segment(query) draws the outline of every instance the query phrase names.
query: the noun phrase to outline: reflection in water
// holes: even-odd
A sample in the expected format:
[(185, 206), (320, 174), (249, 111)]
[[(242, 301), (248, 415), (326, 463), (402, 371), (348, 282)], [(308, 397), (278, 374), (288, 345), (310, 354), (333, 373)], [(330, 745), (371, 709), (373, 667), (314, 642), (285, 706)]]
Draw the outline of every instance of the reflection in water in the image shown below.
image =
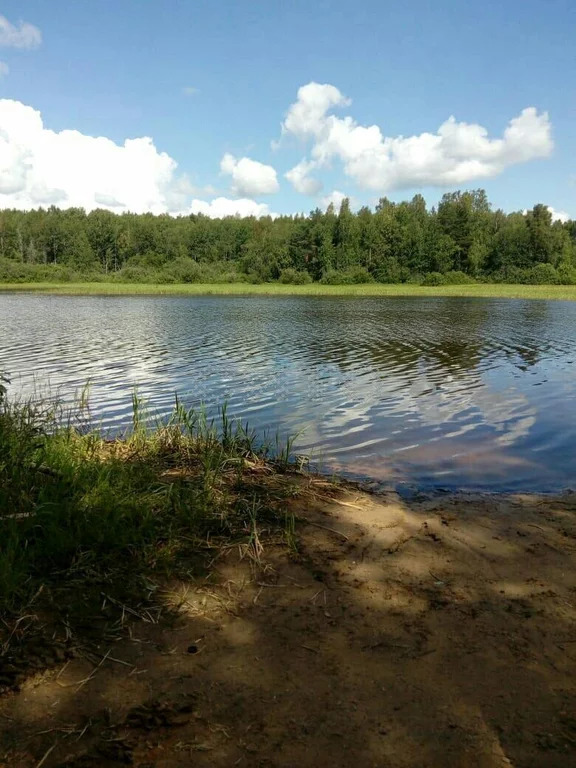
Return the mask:
[(131, 392), (136, 386), (160, 414), (170, 411), (176, 393), (190, 406), (204, 403), (210, 411), (227, 399), (230, 411), (260, 430), (301, 431), (297, 450), (311, 453), (323, 467), (374, 478), (448, 487), (542, 490), (570, 486), (576, 468), (573, 360), (576, 356), (576, 304), (561, 302), (436, 298), (432, 299), (259, 298), (69, 297), (5, 294), (0, 296), (0, 368), (12, 374), (12, 391), (28, 395), (35, 390), (58, 390), (68, 402), (90, 378), (92, 409), (106, 427), (117, 428), (129, 422)]

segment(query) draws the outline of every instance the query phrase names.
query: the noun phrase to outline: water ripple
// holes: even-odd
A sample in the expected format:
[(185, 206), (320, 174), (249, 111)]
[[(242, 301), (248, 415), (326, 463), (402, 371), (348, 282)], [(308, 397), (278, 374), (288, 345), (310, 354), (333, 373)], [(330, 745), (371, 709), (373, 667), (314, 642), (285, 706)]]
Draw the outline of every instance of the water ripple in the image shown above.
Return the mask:
[(92, 412), (105, 428), (121, 430), (130, 422), (132, 392), (136, 386), (157, 414), (169, 413), (176, 393), (189, 406), (204, 404), (210, 414), (225, 399), (231, 412), (261, 431), (299, 432), (297, 448), (317, 456), (325, 469), (398, 482), (491, 489), (551, 490), (572, 485), (576, 472), (576, 387), (573, 364), (576, 357), (576, 304), (561, 302), (438, 298), (434, 299), (255, 298), (71, 297), (5, 294), (0, 296), (0, 369), (11, 373), (13, 393), (24, 396), (55, 391), (69, 404), (90, 379)]

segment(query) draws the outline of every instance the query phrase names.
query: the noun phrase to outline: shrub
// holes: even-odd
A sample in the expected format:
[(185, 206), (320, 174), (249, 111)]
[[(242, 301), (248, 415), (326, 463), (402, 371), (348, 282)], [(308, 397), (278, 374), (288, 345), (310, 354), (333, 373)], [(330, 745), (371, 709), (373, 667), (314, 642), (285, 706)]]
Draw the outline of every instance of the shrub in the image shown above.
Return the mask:
[(0, 261), (0, 282), (16, 283), (31, 282), (72, 282), (82, 280), (93, 279), (83, 274), (82, 276), (71, 267), (65, 265), (55, 264), (30, 264), (8, 259), (4, 259)]
[(363, 267), (362, 266), (351, 267), (346, 270), (330, 270), (326, 271), (320, 281), (322, 284), (333, 285), (362, 284), (374, 282), (374, 277)]
[(175, 282), (182, 283), (195, 283), (202, 282), (202, 268), (196, 261), (187, 257), (179, 257), (166, 265), (163, 271), (174, 279)]
[(391, 258), (378, 265), (374, 272), (374, 277), (377, 282), (388, 284), (397, 284), (406, 282), (410, 280), (410, 271), (405, 267), (401, 267), (396, 258)]
[(307, 271), (301, 271), (291, 268), (286, 268), (281, 271), (279, 278), (279, 282), (283, 284), (287, 284), (300, 285), (312, 283), (312, 279), (310, 275)]
[(228, 271), (220, 273), (214, 275), (212, 279), (206, 279), (206, 282), (221, 283), (245, 283), (248, 281), (246, 275), (242, 273), (235, 271), (231, 266)]
[(565, 285), (576, 285), (576, 269), (574, 266), (564, 263), (559, 266), (557, 270), (558, 278), (560, 284)]
[(30, 271), (27, 265), (11, 260), (0, 260), (0, 281), (5, 282), (26, 282), (30, 277)]
[(320, 284), (334, 285), (349, 284), (350, 282), (345, 273), (334, 269), (330, 269), (325, 272), (320, 280)]
[(65, 265), (54, 264), (48, 265), (41, 264), (39, 265), (33, 265), (33, 275), (30, 279), (43, 282), (74, 282), (88, 279), (86, 276), (82, 275), (72, 268)]
[(444, 283), (448, 285), (457, 285), (472, 284), (477, 282), (473, 277), (461, 271), (455, 270), (457, 271), (448, 271), (443, 275)]
[(559, 284), (559, 279), (558, 273), (556, 270), (550, 263), (540, 263), (527, 270), (527, 282), (531, 284)]
[(374, 282), (374, 278), (368, 271), (366, 268), (359, 266), (353, 267), (346, 271), (346, 273), (350, 278), (350, 282), (354, 284), (361, 284), (370, 283)]
[(524, 284), (528, 283), (528, 270), (525, 270), (518, 267), (509, 266), (492, 273), (489, 278), (491, 283)]
[[(248, 276), (238, 271), (235, 264), (227, 262), (202, 263), (188, 257), (180, 257), (166, 264), (161, 271), (160, 274), (169, 276), (169, 281), (179, 283), (235, 283), (248, 281)], [(162, 282), (167, 282), (167, 279), (161, 279)]]
[(264, 283), (264, 280), (260, 274), (256, 272), (249, 272), (246, 276), (246, 282), (257, 285)]
[(572, 275), (571, 267), (562, 267), (562, 272), (558, 271), (549, 263), (540, 263), (525, 269), (513, 266), (509, 266), (504, 269), (494, 273), (490, 277), (491, 282), (513, 284), (552, 285), (562, 283), (564, 279), (568, 280), (572, 279), (576, 279), (576, 274)]
[(128, 265), (124, 267), (114, 275), (114, 279), (119, 282), (136, 283), (154, 283), (159, 282), (157, 273), (156, 272), (145, 267)]
[(436, 286), (445, 285), (446, 281), (445, 277), (442, 273), (436, 272), (430, 272), (425, 275), (422, 285), (427, 286)]

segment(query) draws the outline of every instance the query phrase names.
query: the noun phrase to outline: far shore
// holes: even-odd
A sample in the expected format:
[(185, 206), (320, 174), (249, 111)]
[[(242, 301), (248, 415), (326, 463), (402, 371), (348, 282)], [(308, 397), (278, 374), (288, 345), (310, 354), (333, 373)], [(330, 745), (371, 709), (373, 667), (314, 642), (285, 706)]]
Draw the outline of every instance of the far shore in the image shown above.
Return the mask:
[(254, 284), (242, 283), (225, 283), (151, 284), (133, 283), (89, 282), (83, 283), (0, 283), (0, 292), (29, 292), (68, 295), (158, 295), (191, 296), (229, 295), (238, 296), (330, 296), (391, 297), (399, 296), (505, 298), (560, 300), (576, 301), (576, 285), (476, 284), (432, 286), (424, 286), (412, 284), (383, 284), (325, 285), (317, 283), (302, 285), (294, 285), (275, 283)]

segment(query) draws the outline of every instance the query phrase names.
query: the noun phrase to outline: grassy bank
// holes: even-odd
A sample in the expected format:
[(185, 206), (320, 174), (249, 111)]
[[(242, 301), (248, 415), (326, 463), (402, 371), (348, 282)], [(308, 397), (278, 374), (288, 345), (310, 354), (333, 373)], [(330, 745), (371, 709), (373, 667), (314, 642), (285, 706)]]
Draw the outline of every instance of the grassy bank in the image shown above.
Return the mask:
[[(133, 430), (122, 440), (110, 440), (90, 429), (80, 413), (60, 427), (62, 414), (49, 407), (26, 405), (13, 406), (0, 399), (0, 663), (13, 642), (33, 634), (44, 620), (53, 634), (65, 628), (68, 639), (88, 625), (100, 635), (127, 613), (139, 613), (135, 606), (149, 604), (157, 581), (180, 576), (193, 580), (210, 572), (210, 564), (222, 549), (236, 547), (257, 562), (265, 539), (292, 544), (294, 525), (282, 505), (283, 494), (273, 477), (282, 477), (288, 461), (288, 445), (283, 450), (274, 445), (275, 462), (266, 462), (267, 447), (256, 450), (253, 436), (237, 423), (230, 422), (224, 408), (217, 423), (208, 423), (202, 415), (176, 405), (172, 418), (151, 430), (143, 426), (139, 403), (135, 403)], [(0, 674), (0, 689), (11, 682)]]
[(159, 295), (192, 296), (213, 295), (252, 296), (256, 295), (271, 296), (365, 296), (384, 297), (407, 296), (429, 296), (543, 299), (576, 300), (576, 286), (554, 285), (473, 284), (436, 286), (424, 286), (409, 284), (385, 284), (323, 285), (318, 283), (303, 285), (288, 285), (276, 283), (254, 284), (239, 283), (207, 284), (194, 283), (186, 284), (100, 283), (0, 283), (0, 292), (30, 292), (69, 295)]

